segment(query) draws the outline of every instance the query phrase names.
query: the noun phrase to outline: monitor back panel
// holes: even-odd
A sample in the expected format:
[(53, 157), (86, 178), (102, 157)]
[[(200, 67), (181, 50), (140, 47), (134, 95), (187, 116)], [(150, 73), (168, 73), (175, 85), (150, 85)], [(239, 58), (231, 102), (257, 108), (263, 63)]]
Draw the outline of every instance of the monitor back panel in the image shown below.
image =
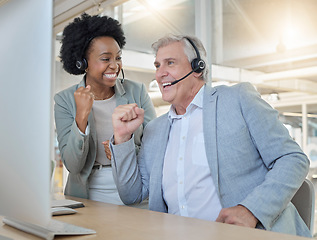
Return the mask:
[(11, 0), (0, 2), (0, 31), (1, 35), (0, 44), (0, 152), (0, 215), (11, 217), (38, 224), (46, 224), (50, 219), (50, 167), (51, 131), (51, 99), (52, 47), (52, 1), (34, 0)]

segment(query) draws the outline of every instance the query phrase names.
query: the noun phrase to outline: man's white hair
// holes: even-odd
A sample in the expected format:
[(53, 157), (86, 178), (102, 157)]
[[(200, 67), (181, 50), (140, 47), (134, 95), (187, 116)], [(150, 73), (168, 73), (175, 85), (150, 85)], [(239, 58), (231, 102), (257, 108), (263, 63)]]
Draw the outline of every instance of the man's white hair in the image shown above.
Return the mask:
[(205, 48), (201, 42), (198, 38), (192, 36), (180, 35), (169, 34), (160, 39), (152, 44), (152, 49), (154, 50), (155, 54), (156, 55), (159, 49), (160, 48), (168, 45), (174, 42), (182, 42), (184, 46), (184, 52), (187, 57), (189, 62), (191, 63), (193, 59), (197, 58), (196, 52), (194, 48), (190, 42), (187, 40), (189, 39), (194, 43), (198, 51), (199, 51), (200, 57), (206, 64), (205, 68), (202, 72), (201, 79), (202, 79), (206, 82), (208, 81), (208, 77), (209, 69), (207, 61), (206, 52)]

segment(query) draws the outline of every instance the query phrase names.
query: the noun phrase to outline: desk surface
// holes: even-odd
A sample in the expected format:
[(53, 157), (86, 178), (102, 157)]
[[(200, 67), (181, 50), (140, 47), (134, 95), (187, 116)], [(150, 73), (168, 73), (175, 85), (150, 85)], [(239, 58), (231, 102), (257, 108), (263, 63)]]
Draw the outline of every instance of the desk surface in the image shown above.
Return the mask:
[[(184, 217), (178, 216), (125, 206), (120, 206), (109, 204), (83, 199), (66, 197), (67, 198), (83, 202), (86, 207), (77, 209), (78, 213), (71, 215), (58, 216), (52, 217), (55, 219), (95, 230), (98, 234), (81, 236), (60, 236), (55, 238), (59, 240), (66, 239), (74, 239), (78, 240), (91, 239), (105, 239), (109, 240), (118, 239), (123, 240), (127, 239), (132, 240), (163, 240), (167, 239), (180, 240), (190, 240), (197, 239), (202, 240), (206, 239), (225, 240), (268, 240), (293, 240), (310, 239), (295, 236), (248, 228)], [(0, 217), (0, 235), (19, 240), (41, 239), (37, 237), (13, 228), (2, 223), (2, 217)]]

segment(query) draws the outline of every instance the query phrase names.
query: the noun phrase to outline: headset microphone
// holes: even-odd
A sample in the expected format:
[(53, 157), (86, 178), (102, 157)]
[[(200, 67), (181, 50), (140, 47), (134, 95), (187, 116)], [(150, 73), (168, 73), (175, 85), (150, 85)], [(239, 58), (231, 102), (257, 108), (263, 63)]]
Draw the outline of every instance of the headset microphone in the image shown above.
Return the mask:
[(170, 85), (173, 85), (181, 81), (187, 77), (194, 72), (197, 71), (198, 68), (199, 70), (200, 66), (197, 66), (197, 67), (183, 77), (177, 80), (173, 81)]
[(125, 79), (125, 77), (124, 73), (123, 68), (121, 68), (121, 72), (122, 76), (121, 83), (123, 83)]
[(200, 57), (199, 51), (198, 50), (196, 46), (193, 41), (189, 38), (185, 37), (195, 50), (197, 58), (193, 59), (191, 63), (192, 71), (187, 74), (183, 77), (177, 80), (173, 81), (170, 85), (170, 86), (175, 84), (181, 81), (187, 77), (194, 72), (198, 73), (202, 72), (205, 68), (205, 63)]

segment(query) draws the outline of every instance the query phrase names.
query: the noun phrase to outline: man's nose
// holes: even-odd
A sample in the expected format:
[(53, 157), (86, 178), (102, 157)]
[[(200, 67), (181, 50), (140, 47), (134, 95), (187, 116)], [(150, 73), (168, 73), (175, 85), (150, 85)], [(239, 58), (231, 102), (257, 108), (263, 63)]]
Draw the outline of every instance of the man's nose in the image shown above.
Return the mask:
[(160, 77), (158, 78), (164, 77), (168, 75), (168, 73), (164, 67), (161, 67), (157, 69), (156, 74), (156, 78), (157, 78)]

